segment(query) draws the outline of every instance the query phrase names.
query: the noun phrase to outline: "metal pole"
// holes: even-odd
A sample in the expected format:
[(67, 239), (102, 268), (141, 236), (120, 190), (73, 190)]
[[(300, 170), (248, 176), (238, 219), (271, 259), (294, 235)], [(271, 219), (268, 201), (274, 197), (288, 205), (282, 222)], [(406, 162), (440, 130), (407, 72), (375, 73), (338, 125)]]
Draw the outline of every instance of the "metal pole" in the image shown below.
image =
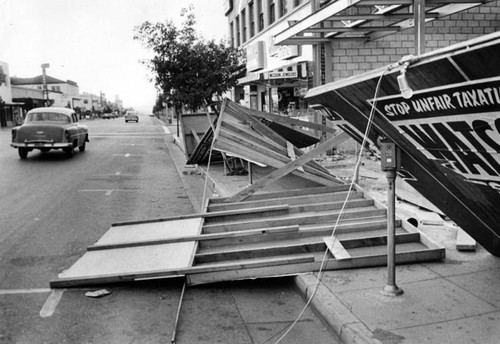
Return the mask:
[(182, 304), (184, 294), (186, 286), (186, 281), (184, 281), (183, 287), (181, 293), (178, 307), (175, 321), (174, 326), (173, 335), (172, 333), (171, 343), (175, 343), (176, 339), (176, 335), (178, 323), (180, 315), (180, 312)]
[(416, 56), (423, 54), (425, 51), (425, 31), (426, 33), (425, 26), (425, 0), (414, 0), (414, 22), (415, 40), (414, 44), (415, 48), (414, 48)]
[(387, 205), (388, 209), (387, 216), (387, 250), (388, 272), (388, 282), (382, 292), (384, 295), (391, 296), (397, 296), (403, 294), (403, 290), (396, 285), (395, 270), (396, 265), (395, 256), (396, 253), (395, 246), (395, 187), (396, 171), (386, 171), (386, 176), (388, 185), (387, 189), (388, 193)]

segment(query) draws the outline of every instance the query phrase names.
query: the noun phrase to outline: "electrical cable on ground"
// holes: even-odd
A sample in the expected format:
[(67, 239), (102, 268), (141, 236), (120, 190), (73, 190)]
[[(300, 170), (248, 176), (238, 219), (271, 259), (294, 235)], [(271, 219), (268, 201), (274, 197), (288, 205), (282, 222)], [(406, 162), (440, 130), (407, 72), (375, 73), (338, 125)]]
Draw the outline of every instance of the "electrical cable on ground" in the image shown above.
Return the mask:
[[(333, 228), (330, 239), (338, 240), (334, 236), (340, 222), (345, 212), (346, 207), (352, 192), (354, 190), (355, 178), (360, 168), (362, 155), (371, 127), (374, 115), (381, 82), (385, 74), (391, 67), (387, 67), (379, 78), (376, 87), (372, 105), (367, 125), (359, 153), (355, 165), (353, 177), (348, 192)], [(328, 246), (324, 252), (321, 264), (317, 276), (312, 293), (302, 310), (296, 318), (288, 327), (278, 340), (273, 343), (277, 344), (283, 340), (291, 330), (300, 319), (314, 298), (318, 289), (323, 276), (326, 260), (329, 251)], [(275, 334), (262, 343), (263, 344), (267, 343), (278, 334)], [(284, 330), (282, 330), (277, 333), (280, 333)]]

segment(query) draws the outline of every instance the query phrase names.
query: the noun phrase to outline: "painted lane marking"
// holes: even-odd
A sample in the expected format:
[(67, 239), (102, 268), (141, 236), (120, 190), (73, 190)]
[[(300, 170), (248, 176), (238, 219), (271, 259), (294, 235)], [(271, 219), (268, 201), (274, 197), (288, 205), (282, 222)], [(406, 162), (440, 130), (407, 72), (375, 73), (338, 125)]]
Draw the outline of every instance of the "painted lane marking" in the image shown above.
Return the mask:
[(114, 174), (117, 176), (118, 176), (122, 173), (120, 172), (119, 171)]
[(126, 158), (133, 156), (143, 156), (146, 154), (132, 154), (128, 153), (122, 154), (115, 154), (117, 153), (113, 154), (113, 156), (119, 156), (128, 157)]
[(64, 292), (64, 289), (59, 289), (57, 290), (53, 290), (52, 292), (47, 299), (45, 303), (40, 311), (40, 317), (48, 317), (52, 316)]
[(53, 290), (52, 289), (46, 288), (37, 288), (33, 289), (14, 289), (4, 290), (0, 290), (0, 295), (9, 295), (22, 294), (41, 293), (49, 293)]
[(171, 134), (171, 133), (168, 127), (164, 126), (162, 126), (163, 129), (166, 134)]
[(105, 196), (109, 196), (114, 192), (135, 192), (139, 190), (135, 189), (131, 189), (127, 190), (121, 189), (86, 189), (84, 190), (78, 190), (78, 192), (104, 192)]

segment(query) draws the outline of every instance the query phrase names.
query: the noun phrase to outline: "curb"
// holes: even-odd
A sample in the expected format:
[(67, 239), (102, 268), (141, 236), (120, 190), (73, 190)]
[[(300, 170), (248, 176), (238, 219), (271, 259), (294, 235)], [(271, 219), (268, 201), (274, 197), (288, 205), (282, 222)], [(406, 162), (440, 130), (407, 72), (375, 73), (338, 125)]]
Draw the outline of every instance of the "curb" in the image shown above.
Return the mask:
[[(310, 304), (313, 310), (325, 323), (329, 328), (339, 339), (339, 343), (360, 344), (382, 344), (382, 342), (373, 337), (373, 333), (339, 300), (335, 294), (322, 284), (320, 282), (315, 295)], [(309, 299), (314, 291), (317, 280), (315, 273), (297, 275), (294, 280), (296, 287), (305, 300)]]

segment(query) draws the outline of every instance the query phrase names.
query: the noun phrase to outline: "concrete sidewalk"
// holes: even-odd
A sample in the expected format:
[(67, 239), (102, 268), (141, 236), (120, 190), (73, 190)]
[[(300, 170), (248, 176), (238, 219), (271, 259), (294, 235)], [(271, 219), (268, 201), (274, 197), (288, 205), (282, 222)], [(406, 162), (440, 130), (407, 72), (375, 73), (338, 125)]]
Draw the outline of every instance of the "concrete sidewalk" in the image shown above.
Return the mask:
[[(479, 246), (475, 252), (460, 252), (455, 249), (456, 228), (440, 224), (419, 226), (420, 230), (446, 248), (446, 259), (440, 262), (396, 266), (396, 283), (404, 292), (401, 296), (393, 297), (384, 296), (381, 292), (387, 281), (387, 267), (367, 268), (325, 272), (318, 284), (317, 273), (299, 275), (295, 279), (297, 288), (307, 300), (312, 296), (311, 307), (330, 327), (344, 343), (432, 343), (449, 344), (470, 343), (493, 344), (500, 343), (500, 258), (491, 255)], [(215, 164), (211, 166), (201, 166), (193, 173), (192, 168), (185, 166), (186, 158), (182, 150), (182, 142), (175, 137), (175, 126), (169, 126), (174, 137), (169, 147), (170, 151), (196, 210), (201, 209), (203, 193), (206, 197), (229, 196), (249, 185), (249, 176), (225, 176), (222, 164)], [(297, 180), (284, 179), (272, 186), (273, 190), (297, 188)], [(254, 180), (267, 173), (265, 169), (255, 168)], [(210, 191), (202, 192), (206, 186)]]

